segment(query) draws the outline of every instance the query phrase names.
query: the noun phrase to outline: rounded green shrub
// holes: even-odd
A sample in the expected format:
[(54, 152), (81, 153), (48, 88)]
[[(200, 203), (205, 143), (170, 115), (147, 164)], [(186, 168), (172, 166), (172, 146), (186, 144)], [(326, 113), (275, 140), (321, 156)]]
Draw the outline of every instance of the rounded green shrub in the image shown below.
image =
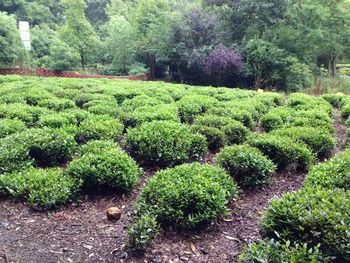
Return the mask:
[(274, 172), (276, 167), (273, 162), (264, 156), (258, 149), (251, 147), (247, 145), (233, 145), (235, 146), (226, 147), (220, 151), (216, 158), (216, 162), (226, 170), (235, 180), (241, 187), (255, 187), (264, 184), (269, 183)]
[(98, 154), (103, 151), (113, 149), (118, 148), (117, 143), (112, 140), (93, 140), (91, 141), (90, 141), (85, 144), (79, 146), (77, 151), (77, 155), (81, 156), (92, 153), (93, 154)]
[(200, 116), (195, 119), (194, 124), (195, 125), (211, 127), (214, 127), (220, 129), (224, 126), (229, 124), (233, 122), (236, 123), (236, 121), (235, 121), (229, 117), (224, 117), (215, 115), (211, 115), (207, 114), (206, 115)]
[(195, 133), (198, 133), (204, 136), (208, 142), (208, 146), (210, 150), (216, 150), (221, 148), (225, 145), (227, 140), (226, 137), (225, 133), (219, 129), (214, 127), (205, 126), (197, 125), (193, 125), (191, 130)]
[(192, 229), (216, 219), (225, 212), (227, 203), (231, 197), (236, 197), (238, 192), (237, 187), (230, 176), (220, 167), (209, 165), (202, 165), (198, 163), (186, 164), (158, 172), (150, 179), (147, 185), (143, 188), (136, 205), (136, 215), (142, 217), (143, 214), (151, 214), (156, 216), (157, 222), (161, 225), (169, 225), (180, 228), (188, 228)]
[(177, 108), (173, 105), (169, 104), (169, 105), (147, 106), (138, 108), (128, 116), (124, 124), (128, 127), (135, 127), (142, 124), (143, 123), (148, 122), (165, 120), (169, 121), (180, 122), (180, 121)]
[(57, 111), (60, 111), (68, 109), (76, 108), (74, 101), (67, 99), (63, 99), (56, 98), (52, 99), (47, 99), (41, 100), (38, 102), (38, 106)]
[(221, 106), (219, 107), (211, 108), (208, 112), (208, 114), (212, 115), (223, 116), (228, 117), (232, 119), (240, 122), (244, 124), (245, 127), (251, 128), (253, 125), (253, 119), (252, 115), (249, 111), (242, 109), (230, 107)]
[(36, 122), (37, 122), (40, 116), (44, 114), (46, 114), (50, 112), (51, 111), (45, 108), (35, 106), (31, 106), (19, 103), (15, 103), (13, 104), (4, 104), (0, 105), (0, 118), (18, 119), (27, 124), (25, 125), (31, 126)]
[(319, 187), (331, 189), (340, 188), (346, 190), (350, 190), (350, 177), (349, 179), (350, 171), (350, 151), (346, 150), (327, 162), (318, 164), (311, 169), (306, 178), (304, 184), (307, 187), (312, 187), (310, 188)]
[(127, 131), (125, 142), (127, 147), (132, 153), (133, 155), (147, 164), (165, 166), (171, 166), (185, 162), (190, 160), (190, 154), (193, 137), (190, 130), (189, 126), (175, 122), (163, 121), (152, 121), (154, 122), (145, 123), (137, 127)]
[(325, 94), (321, 97), (324, 99), (328, 102), (333, 106), (336, 107), (340, 107), (342, 106), (343, 102), (346, 97), (345, 95), (331, 94)]
[(45, 114), (39, 117), (38, 126), (41, 127), (60, 128), (65, 126), (76, 125), (77, 125), (77, 120), (74, 114), (71, 114), (67, 112), (58, 112), (60, 113), (55, 113)]
[(226, 136), (226, 137), (228, 144), (232, 145), (235, 144), (240, 144), (244, 142), (247, 138), (250, 132), (244, 125), (238, 122), (233, 122), (231, 123), (226, 125), (221, 129), (224, 133)]
[(21, 132), (25, 130), (26, 128), (25, 123), (22, 121), (18, 119), (8, 119), (4, 118), (6, 119), (0, 119), (0, 138), (3, 138), (7, 136), (17, 132)]
[(29, 157), (29, 150), (27, 146), (23, 141), (22, 134), (15, 133), (5, 138), (0, 139), (0, 174), (24, 169), (32, 165), (34, 161)]
[(248, 140), (248, 144), (259, 149), (263, 154), (267, 156), (277, 165), (278, 169), (282, 169), (292, 164), (295, 164), (298, 170), (308, 170), (313, 163), (315, 158), (311, 150), (305, 145), (301, 143), (295, 142), (292, 138), (268, 134), (263, 135), (257, 135), (253, 136)]
[(106, 147), (106, 149), (99, 148), (102, 150), (97, 153), (88, 153), (79, 158), (72, 161), (67, 168), (67, 173), (74, 178), (82, 180), (84, 189), (89, 190), (100, 190), (107, 188), (123, 191), (131, 191), (137, 182), (140, 175), (140, 170), (135, 161), (131, 158), (122, 150), (118, 148), (113, 149)]
[(31, 168), (21, 172), (17, 172), (9, 174), (0, 175), (0, 191), (16, 198), (22, 198), (28, 201), (31, 206), (41, 209), (53, 209), (72, 201), (77, 198), (81, 182), (65, 174), (61, 168), (41, 169)]
[(146, 95), (135, 96), (134, 98), (125, 100), (121, 105), (122, 109), (123, 109), (126, 111), (133, 111), (138, 108), (144, 106), (153, 106), (163, 104), (163, 102), (155, 98), (150, 97)]
[(313, 246), (320, 245), (320, 250), (327, 255), (334, 257), (333, 262), (348, 262), (350, 259), (349, 251), (350, 241), (349, 237), (350, 227), (350, 192), (338, 190), (319, 190), (312, 188), (305, 188), (300, 192), (294, 192), (285, 194), (281, 199), (274, 199), (270, 204), (262, 220), (262, 228), (263, 236), (280, 240), (289, 240), (292, 242), (305, 242)]
[(189, 153), (190, 160), (195, 161), (200, 161), (208, 152), (208, 143), (206, 139), (207, 138), (200, 134), (194, 134), (192, 135), (191, 136), (191, 144), (190, 148)]
[(81, 122), (76, 139), (80, 143), (85, 143), (90, 140), (103, 140), (107, 139), (117, 140), (121, 137), (123, 130), (123, 125), (119, 121), (108, 116), (101, 115), (97, 116), (92, 116), (88, 118)]
[(311, 127), (292, 127), (290, 128), (285, 128), (274, 130), (271, 134), (282, 136), (286, 136), (298, 141), (304, 143), (320, 158), (322, 158), (330, 156), (336, 145), (336, 141), (334, 137), (329, 133), (319, 129)]
[(269, 132), (273, 130), (284, 126), (284, 122), (281, 116), (276, 115), (272, 113), (268, 113), (262, 117), (260, 121), (260, 126), (265, 130), (263, 131)]
[(202, 114), (206, 112), (211, 108), (215, 107), (219, 102), (219, 101), (213, 97), (202, 95), (189, 95), (191, 96), (186, 96), (181, 98), (177, 103), (181, 120), (184, 122), (189, 122), (189, 123), (193, 122), (194, 118), (198, 115)]
[(35, 161), (37, 165), (46, 167), (51, 166), (60, 165), (70, 160), (77, 146), (73, 135), (68, 133), (62, 129), (52, 129), (44, 128), (42, 129), (30, 129), (23, 133), (20, 139), (24, 145), (28, 148), (29, 153), (29, 157)]
[(297, 243), (292, 244), (289, 241), (285, 242), (281, 242), (271, 239), (269, 242), (261, 241), (258, 243), (253, 243), (245, 247), (242, 254), (240, 255), (240, 259), (242, 263), (260, 263), (264, 262), (275, 263), (304, 263), (308, 262), (313, 263), (326, 263), (331, 262), (331, 258), (326, 256), (321, 253), (318, 246), (311, 247), (306, 243), (299, 244)]

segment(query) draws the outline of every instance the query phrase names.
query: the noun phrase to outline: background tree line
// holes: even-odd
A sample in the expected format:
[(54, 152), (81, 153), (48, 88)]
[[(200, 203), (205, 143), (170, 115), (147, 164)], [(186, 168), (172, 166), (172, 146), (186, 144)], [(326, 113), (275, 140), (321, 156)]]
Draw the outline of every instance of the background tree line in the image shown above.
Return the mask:
[[(311, 85), (317, 79), (324, 75), (337, 76), (337, 66), (340, 62), (347, 63), (350, 58), (350, 1), (346, 0), (182, 0), (175, 1), (163, 0), (0, 0), (0, 65), (6, 66), (24, 63), (34, 66), (42, 66), (60, 70), (72, 69), (101, 72), (105, 74), (132, 74), (145, 71), (148, 67), (153, 78), (167, 78), (172, 81), (201, 85), (266, 88), (288, 91), (297, 91)], [(31, 52), (26, 52), (21, 45), (16, 27), (16, 19), (28, 20), (31, 25), (32, 48)]]

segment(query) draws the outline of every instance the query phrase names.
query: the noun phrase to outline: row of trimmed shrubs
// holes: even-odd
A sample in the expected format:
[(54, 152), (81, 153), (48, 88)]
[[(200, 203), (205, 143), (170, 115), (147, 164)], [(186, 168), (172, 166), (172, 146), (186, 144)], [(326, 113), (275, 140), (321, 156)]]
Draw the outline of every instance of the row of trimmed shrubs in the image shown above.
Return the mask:
[[(21, 164), (26, 166), (19, 170), (19, 165), (15, 164), (12, 172), (5, 172), (0, 175), (0, 194), (7, 195), (27, 200), (31, 206), (40, 209), (51, 209), (75, 200), (79, 200), (80, 194), (86, 191), (96, 191), (109, 189), (122, 192), (131, 191), (137, 182), (140, 175), (141, 171), (136, 162), (130, 157), (112, 141), (92, 141), (80, 147), (76, 153), (76, 157), (73, 161), (69, 163), (65, 169), (58, 167), (54, 168), (44, 167), (34, 167), (34, 162), (28, 161)], [(34, 148), (29, 149), (28, 154), (34, 154), (35, 159), (46, 161), (45, 166), (49, 166), (48, 161), (55, 162), (61, 161), (59, 158), (67, 158), (67, 154), (72, 154), (72, 152), (63, 151), (63, 147), (71, 144), (62, 145), (62, 149), (55, 148), (57, 145), (50, 146), (51, 141), (49, 140), (42, 144), (43, 133), (41, 133), (38, 141)], [(66, 137), (62, 140), (67, 140)], [(67, 147), (66, 150), (71, 148)]]
[(305, 179), (304, 186), (300, 191), (285, 194), (280, 199), (273, 199), (263, 217), (261, 224), (261, 232), (265, 241), (246, 247), (245, 251), (241, 256), (242, 262), (350, 262), (350, 256), (349, 249), (350, 243), (350, 193), (349, 189), (350, 159), (350, 150), (346, 149), (344, 152), (340, 153), (330, 160), (313, 167)]

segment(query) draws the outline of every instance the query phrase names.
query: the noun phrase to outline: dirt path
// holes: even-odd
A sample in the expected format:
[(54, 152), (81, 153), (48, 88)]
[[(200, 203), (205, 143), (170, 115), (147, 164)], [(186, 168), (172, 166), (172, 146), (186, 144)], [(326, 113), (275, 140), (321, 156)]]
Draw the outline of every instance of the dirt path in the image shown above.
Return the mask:
[(334, 126), (336, 130), (335, 133), (335, 137), (337, 141), (337, 145), (335, 151), (335, 153), (342, 151), (346, 146), (347, 144), (347, 137), (346, 130), (347, 132), (347, 127), (344, 123), (341, 117), (341, 114), (339, 110), (334, 110), (333, 115), (334, 122)]
[[(241, 194), (239, 199), (228, 206), (232, 214), (225, 217), (198, 232), (177, 233), (171, 230), (166, 230), (141, 257), (129, 255), (123, 250), (124, 243), (127, 238), (127, 227), (131, 220), (132, 206), (135, 201), (139, 191), (145, 183), (147, 177), (152, 175), (155, 171), (147, 171), (145, 175), (140, 181), (138, 186), (130, 195), (111, 194), (104, 196), (86, 198), (82, 204), (78, 206), (71, 205), (58, 211), (50, 213), (42, 213), (31, 211), (24, 203), (6, 199), (0, 199), (0, 262), (11, 263), (44, 263), (107, 262), (236, 262), (244, 244), (259, 239), (259, 220), (270, 199), (285, 192), (297, 190), (301, 187), (305, 174), (280, 173), (275, 176), (271, 185)], [(338, 144), (335, 152), (341, 151), (346, 146), (346, 127), (342, 122), (338, 111), (334, 111), (334, 123)], [(123, 209), (123, 216), (119, 222), (113, 223), (106, 220), (105, 211), (109, 206), (117, 206)], [(211, 163), (213, 155), (209, 155), (205, 162)]]

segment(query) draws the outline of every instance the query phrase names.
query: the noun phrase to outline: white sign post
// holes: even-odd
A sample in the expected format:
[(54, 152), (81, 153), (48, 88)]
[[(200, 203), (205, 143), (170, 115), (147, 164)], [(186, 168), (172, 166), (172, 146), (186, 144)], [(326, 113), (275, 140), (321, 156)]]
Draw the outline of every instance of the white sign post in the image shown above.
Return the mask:
[(19, 21), (18, 25), (21, 39), (24, 46), (26, 50), (31, 50), (30, 32), (29, 27), (29, 22), (27, 21)]

